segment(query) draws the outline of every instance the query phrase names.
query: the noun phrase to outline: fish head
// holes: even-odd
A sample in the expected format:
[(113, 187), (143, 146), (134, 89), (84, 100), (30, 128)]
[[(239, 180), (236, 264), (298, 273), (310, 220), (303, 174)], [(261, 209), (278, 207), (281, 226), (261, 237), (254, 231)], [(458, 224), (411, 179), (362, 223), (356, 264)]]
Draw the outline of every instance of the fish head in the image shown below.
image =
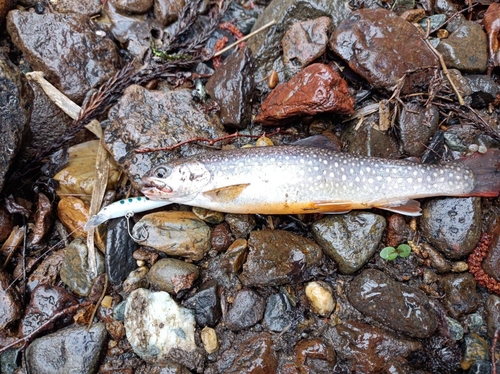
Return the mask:
[(151, 170), (142, 178), (143, 184), (141, 191), (144, 195), (153, 200), (170, 200), (181, 203), (187, 202), (193, 198), (208, 184), (211, 179), (211, 173), (203, 164), (197, 161), (174, 163), (170, 165), (161, 165), (156, 167)]

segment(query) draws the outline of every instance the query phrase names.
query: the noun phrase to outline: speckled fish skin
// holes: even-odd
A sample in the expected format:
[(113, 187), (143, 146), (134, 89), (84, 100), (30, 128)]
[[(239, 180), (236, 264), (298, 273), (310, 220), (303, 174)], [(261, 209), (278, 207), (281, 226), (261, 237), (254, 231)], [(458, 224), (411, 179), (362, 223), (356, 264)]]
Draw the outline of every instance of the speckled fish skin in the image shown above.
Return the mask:
[[(375, 207), (397, 211), (399, 206), (412, 199), (436, 196), (466, 196), (474, 190), (476, 180), (472, 170), (458, 162), (441, 165), (425, 165), (399, 160), (389, 160), (365, 157), (356, 157), (322, 148), (299, 146), (275, 146), (204, 153), (188, 158), (177, 160), (167, 165), (162, 165), (152, 170), (143, 178), (144, 186), (142, 192), (152, 200), (165, 200), (230, 213), (293, 214), (323, 212), (338, 212)], [(419, 207), (417, 206), (401, 212), (410, 215), (419, 215)]]

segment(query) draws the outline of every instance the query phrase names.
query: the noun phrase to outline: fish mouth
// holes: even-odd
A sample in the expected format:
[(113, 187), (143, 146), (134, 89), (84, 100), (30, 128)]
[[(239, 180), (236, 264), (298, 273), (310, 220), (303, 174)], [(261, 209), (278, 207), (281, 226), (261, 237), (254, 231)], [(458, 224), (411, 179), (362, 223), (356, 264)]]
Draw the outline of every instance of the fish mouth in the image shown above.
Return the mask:
[(145, 196), (150, 197), (163, 196), (161, 195), (171, 194), (174, 190), (170, 187), (161, 179), (153, 177), (143, 177), (142, 182), (143, 180), (143, 186), (141, 189), (141, 191)]

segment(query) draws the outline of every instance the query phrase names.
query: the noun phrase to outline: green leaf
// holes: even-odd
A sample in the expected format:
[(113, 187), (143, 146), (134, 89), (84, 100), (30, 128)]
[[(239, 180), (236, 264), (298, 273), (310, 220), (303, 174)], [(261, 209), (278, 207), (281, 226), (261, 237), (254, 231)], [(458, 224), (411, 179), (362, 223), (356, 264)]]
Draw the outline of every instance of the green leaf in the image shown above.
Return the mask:
[(390, 261), (395, 259), (398, 255), (398, 254), (395, 248), (393, 247), (385, 247), (380, 253), (380, 255), (383, 259), (388, 260)]
[(397, 247), (397, 251), (400, 257), (405, 258), (409, 256), (411, 252), (411, 247), (407, 244), (401, 244)]

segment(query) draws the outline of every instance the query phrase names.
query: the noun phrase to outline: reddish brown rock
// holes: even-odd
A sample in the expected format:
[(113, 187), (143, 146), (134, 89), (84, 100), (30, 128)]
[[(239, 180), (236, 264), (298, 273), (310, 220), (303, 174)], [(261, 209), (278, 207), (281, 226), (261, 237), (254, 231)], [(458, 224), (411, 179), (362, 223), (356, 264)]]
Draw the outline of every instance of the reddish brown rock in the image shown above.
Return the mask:
[(410, 92), (420, 89), (421, 86), (426, 84), (432, 75), (425, 68), (438, 67), (438, 60), (425, 43), (422, 36), (416, 27), (399, 17), (394, 13), (384, 9), (362, 9), (351, 13), (350, 17), (340, 24), (330, 39), (330, 48), (347, 62), (352, 69), (376, 88), (389, 89), (397, 84), (399, 79), (409, 72), (414, 72), (405, 82), (404, 91)]
[(296, 75), (291, 80), (276, 87), (265, 100), (262, 104), (262, 110), (255, 120), (266, 125), (271, 125), (281, 120), (295, 116), (306, 115), (313, 115), (325, 112), (334, 112), (342, 114), (348, 114), (353, 112), (354, 99), (349, 94), (347, 84), (339, 74), (327, 65), (318, 63), (309, 66)]
[(482, 264), (482, 267), (486, 274), (494, 278), (495, 280), (500, 282), (500, 243), (499, 236), (495, 235), (487, 255)]
[(299, 373), (310, 373), (329, 372), (333, 372), (336, 361), (336, 356), (335, 352), (331, 347), (327, 345), (319, 338), (313, 339), (305, 339), (298, 342), (294, 348), (295, 358), (295, 366), (299, 371)]

